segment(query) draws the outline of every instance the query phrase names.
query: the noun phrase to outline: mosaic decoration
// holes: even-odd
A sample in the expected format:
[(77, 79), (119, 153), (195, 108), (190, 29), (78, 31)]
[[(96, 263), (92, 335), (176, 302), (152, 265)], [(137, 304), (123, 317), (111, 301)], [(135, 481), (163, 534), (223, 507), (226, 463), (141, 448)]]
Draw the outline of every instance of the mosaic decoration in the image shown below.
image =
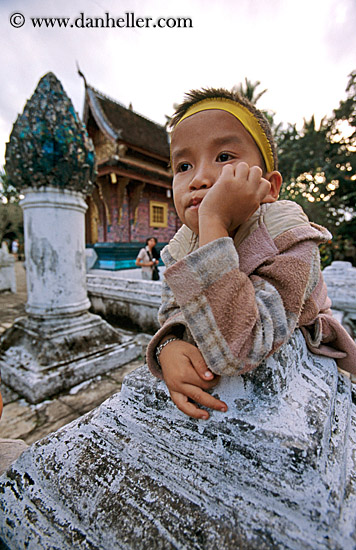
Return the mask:
[(88, 195), (92, 190), (95, 173), (95, 163), (94, 148), (85, 128), (60, 82), (53, 73), (48, 73), (40, 81), (33, 95), (26, 104), (23, 113), (19, 115), (13, 127), (9, 142), (6, 147), (6, 172), (12, 184), (16, 189), (37, 188), (50, 186), (63, 189), (78, 191)]

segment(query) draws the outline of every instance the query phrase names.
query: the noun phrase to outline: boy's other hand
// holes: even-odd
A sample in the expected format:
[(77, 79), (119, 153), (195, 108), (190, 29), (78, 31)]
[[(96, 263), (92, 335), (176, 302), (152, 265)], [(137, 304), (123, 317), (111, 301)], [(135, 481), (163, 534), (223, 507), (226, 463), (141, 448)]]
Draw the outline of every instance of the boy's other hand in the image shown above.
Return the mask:
[(172, 399), (176, 406), (184, 413), (193, 418), (200, 419), (208, 419), (210, 415), (207, 411), (200, 409), (197, 404), (219, 411), (226, 412), (227, 408), (226, 404), (203, 390), (210, 390), (216, 386), (220, 377), (212, 373), (208, 368), (198, 348), (184, 341), (175, 341), (169, 343), (162, 351), (160, 355), (160, 362), (164, 379)]
[(230, 235), (243, 223), (248, 220), (266, 198), (270, 191), (271, 185), (269, 181), (262, 177), (262, 169), (257, 166), (249, 167), (247, 163), (241, 162), (236, 165), (228, 164), (224, 166), (218, 179), (205, 196), (199, 207), (199, 238), (200, 246), (217, 238)]

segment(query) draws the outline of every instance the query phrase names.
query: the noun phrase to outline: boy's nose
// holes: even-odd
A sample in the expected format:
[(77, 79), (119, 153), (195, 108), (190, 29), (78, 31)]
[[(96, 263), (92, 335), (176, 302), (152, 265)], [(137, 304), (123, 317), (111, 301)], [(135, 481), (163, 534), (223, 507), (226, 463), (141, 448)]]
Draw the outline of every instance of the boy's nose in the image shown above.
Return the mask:
[(189, 185), (190, 189), (194, 189), (209, 188), (215, 183), (217, 175), (213, 171), (213, 170), (206, 167), (201, 167), (195, 174)]

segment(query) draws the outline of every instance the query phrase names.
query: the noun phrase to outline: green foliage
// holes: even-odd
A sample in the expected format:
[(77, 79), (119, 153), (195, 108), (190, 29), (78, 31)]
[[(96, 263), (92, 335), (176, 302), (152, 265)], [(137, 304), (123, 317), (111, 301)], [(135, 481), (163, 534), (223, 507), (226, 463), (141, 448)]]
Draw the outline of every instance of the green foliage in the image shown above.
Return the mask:
[[(232, 91), (237, 92), (241, 95), (247, 98), (252, 104), (256, 105), (261, 98), (267, 91), (267, 88), (261, 91), (257, 91), (257, 88), (261, 85), (260, 81), (251, 82), (246, 76), (245, 78), (245, 82), (238, 85), (235, 85), (232, 89)], [(275, 113), (271, 111), (263, 110), (260, 111), (264, 114), (273, 130), (277, 129), (274, 122), (274, 117)]]
[(20, 243), (23, 242), (23, 216), (22, 209), (19, 204), (20, 197), (17, 191), (8, 181), (7, 175), (2, 172), (0, 174), (0, 244), (4, 238), (8, 238), (9, 241), (14, 239), (15, 237), (19, 239)]
[(317, 129), (314, 117), (304, 123), (302, 130), (298, 132), (295, 125), (290, 124), (285, 128), (279, 128), (276, 136), (279, 158), (279, 168), (285, 181), (281, 194), (281, 198), (293, 200), (301, 205), (311, 220), (325, 226), (332, 232), (334, 239), (322, 248), (322, 261), (324, 266), (337, 259), (350, 261), (356, 265), (356, 236), (355, 227), (356, 205), (356, 70), (349, 75), (349, 82), (346, 89), (347, 98), (341, 101), (338, 107), (329, 118), (325, 117)]
[(18, 202), (20, 199), (19, 193), (15, 187), (9, 182), (9, 179), (5, 173), (6, 172), (0, 172), (0, 203), (5, 203), (12, 202), (10, 203)]
[(15, 237), (19, 239), (20, 242), (23, 242), (23, 217), (22, 210), (18, 203), (0, 203), (0, 243), (6, 238), (12, 241)]
[(267, 91), (267, 89), (257, 93), (257, 88), (261, 85), (260, 81), (251, 82), (246, 76), (244, 84), (240, 83), (240, 84), (233, 87), (233, 91), (237, 92), (241, 95), (245, 97), (252, 103), (255, 105), (258, 101)]

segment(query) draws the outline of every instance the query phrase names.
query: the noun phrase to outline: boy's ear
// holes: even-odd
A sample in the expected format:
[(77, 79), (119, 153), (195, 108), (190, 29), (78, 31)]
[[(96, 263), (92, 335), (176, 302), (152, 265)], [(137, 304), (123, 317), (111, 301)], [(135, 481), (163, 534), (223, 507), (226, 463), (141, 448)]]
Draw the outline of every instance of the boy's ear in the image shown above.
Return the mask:
[(268, 180), (270, 182), (271, 186), (270, 192), (268, 194), (262, 201), (262, 203), (271, 203), (277, 201), (282, 183), (282, 177), (279, 171), (274, 171), (269, 173), (265, 174), (264, 179)]

